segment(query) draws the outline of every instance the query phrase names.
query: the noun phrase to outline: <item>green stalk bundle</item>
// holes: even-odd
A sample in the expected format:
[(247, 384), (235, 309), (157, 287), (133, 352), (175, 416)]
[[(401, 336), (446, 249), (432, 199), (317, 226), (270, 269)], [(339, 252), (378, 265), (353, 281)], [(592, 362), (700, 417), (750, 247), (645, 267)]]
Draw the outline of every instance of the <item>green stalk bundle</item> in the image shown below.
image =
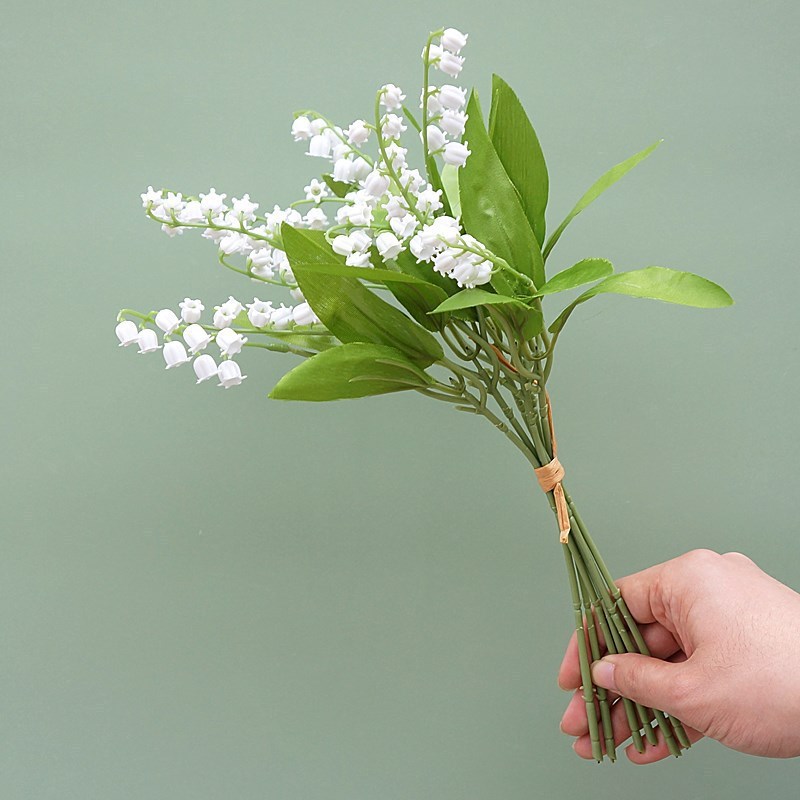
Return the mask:
[[(456, 408), (483, 416), (510, 439), (536, 469), (547, 466), (555, 456), (555, 438), (552, 432), (552, 414), (546, 384), (553, 344), (545, 337), (525, 341), (507, 317), (494, 309), (478, 309), (474, 321), (456, 321), (449, 335), (444, 336), (454, 354), (463, 364), (446, 359), (442, 362), (452, 374), (449, 383), (418, 390), (457, 404)], [(606, 690), (593, 684), (590, 665), (602, 656), (601, 643), (608, 653), (638, 653), (649, 656), (649, 650), (571, 496), (564, 490), (571, 529), (562, 544), (572, 602), (582, 684), (593, 756), (598, 763), (606, 758), (616, 761), (615, 740), (611, 720), (611, 700)], [(671, 754), (677, 757), (690, 743), (680, 721), (657, 709), (648, 708), (621, 697), (634, 746), (643, 753), (645, 740), (652, 745), (658, 744), (660, 734)], [(554, 514), (558, 511), (554, 492), (550, 491), (547, 496)]]

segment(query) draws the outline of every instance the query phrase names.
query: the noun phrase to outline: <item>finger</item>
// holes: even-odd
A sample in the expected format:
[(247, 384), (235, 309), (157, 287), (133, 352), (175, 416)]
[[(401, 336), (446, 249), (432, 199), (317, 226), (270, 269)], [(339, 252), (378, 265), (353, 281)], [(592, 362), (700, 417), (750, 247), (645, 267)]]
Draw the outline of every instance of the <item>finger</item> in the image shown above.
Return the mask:
[[(679, 644), (671, 632), (658, 622), (654, 622), (648, 625), (640, 625), (639, 629), (651, 655), (657, 658), (668, 658), (681, 649)], [(558, 685), (566, 691), (579, 688), (583, 682), (580, 661), (578, 657), (578, 639), (574, 632), (569, 641), (558, 671)], [(597, 630), (600, 647), (600, 656), (606, 655), (605, 641), (602, 637), (602, 632), (598, 625)]]
[[(668, 659), (674, 663), (685, 660), (685, 656), (680, 649), (674, 637), (664, 628), (657, 623), (641, 627), (641, 632), (652, 655), (657, 658)], [(589, 732), (585, 700), (581, 691), (576, 691), (570, 700), (565, 711), (560, 724), (561, 730), (567, 735), (580, 736)], [(607, 693), (607, 699), (609, 703), (613, 703), (619, 695), (610, 689)], [(572, 677), (580, 684), (580, 674)]]
[[(645, 752), (640, 754), (636, 749), (635, 745), (631, 744), (626, 750), (627, 757), (635, 763), (640, 764), (652, 763), (670, 755), (667, 747), (658, 731), (659, 740), (656, 745), (650, 745), (644, 736)], [(617, 747), (630, 738), (631, 734), (623, 702), (617, 702), (612, 709), (611, 715), (614, 734), (614, 740)], [(583, 734), (573, 743), (573, 749), (582, 758), (593, 760), (591, 740), (588, 734)], [(691, 743), (693, 743), (704, 737), (700, 732), (688, 726), (683, 726)]]
[(694, 688), (694, 672), (688, 663), (674, 663), (637, 654), (607, 655), (592, 666), (592, 677), (596, 684), (612, 690), (647, 707), (662, 709), (668, 713), (682, 717), (687, 706), (691, 706), (697, 700)]
[[(638, 626), (652, 657), (666, 659), (680, 650), (680, 646), (671, 632), (658, 623), (653, 623)], [(576, 634), (573, 633), (568, 645), (558, 673), (558, 685), (565, 690), (573, 690), (579, 688), (582, 684)], [(605, 648), (601, 646), (601, 655), (605, 655)]]
[[(655, 745), (650, 745), (645, 739), (645, 749), (643, 753), (639, 753), (633, 744), (629, 745), (626, 749), (626, 755), (632, 763), (642, 765), (654, 763), (670, 756), (669, 750), (660, 731), (658, 731), (658, 743)], [(683, 726), (689, 740), (693, 744), (703, 738), (703, 734), (691, 727)]]
[(630, 611), (637, 620), (644, 623), (659, 622), (669, 627), (670, 598), (681, 597), (688, 593), (696, 593), (698, 589), (707, 583), (710, 571), (718, 569), (725, 561), (725, 557), (711, 550), (697, 549), (684, 554), (677, 558), (662, 563), (616, 581)]

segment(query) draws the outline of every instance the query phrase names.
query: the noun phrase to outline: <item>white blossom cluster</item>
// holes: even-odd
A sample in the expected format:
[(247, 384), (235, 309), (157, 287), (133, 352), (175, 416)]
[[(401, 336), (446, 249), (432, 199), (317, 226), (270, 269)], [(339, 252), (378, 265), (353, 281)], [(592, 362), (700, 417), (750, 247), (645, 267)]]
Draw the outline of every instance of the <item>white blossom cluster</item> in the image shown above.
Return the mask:
[[(199, 323), (205, 307), (200, 300), (186, 297), (179, 305), (180, 317), (171, 309), (165, 308), (152, 315), (152, 322), (164, 333), (163, 345), (159, 344), (158, 335), (153, 328), (139, 326), (129, 318), (119, 321), (115, 330), (120, 346), (138, 345), (140, 355), (161, 350), (168, 370), (192, 361), (198, 385), (216, 376), (219, 380), (218, 386), (226, 388), (240, 384), (247, 376), (242, 375), (240, 367), (232, 358), (241, 352), (248, 339), (232, 327), (241, 313), (247, 308), (247, 318), (252, 326), (260, 330), (286, 330), (296, 326), (309, 326), (320, 322), (306, 301), (292, 307), (281, 304), (278, 308), (270, 302), (254, 298), (252, 303), (244, 305), (232, 296), (220, 305), (214, 307), (213, 324), (205, 326)], [(217, 345), (222, 360), (218, 365), (210, 354), (202, 352), (213, 342)], [(181, 335), (183, 342), (171, 337)]]
[[(428, 165), (440, 159), (448, 170), (464, 166), (471, 152), (461, 140), (467, 121), (465, 88), (449, 83), (431, 85), (429, 78), (434, 69), (455, 80), (462, 71), (467, 35), (451, 27), (430, 36), (422, 53), (426, 69), (421, 99), (422, 121), (417, 122), (403, 104), (407, 95), (395, 84), (385, 84), (378, 92), (374, 122), (359, 118), (343, 129), (311, 110), (297, 115), (290, 130), (295, 141), (307, 142), (307, 155), (330, 164), (322, 178), (312, 178), (304, 188), (304, 197), (283, 208), (276, 206), (264, 213), (248, 194), (230, 199), (213, 188), (195, 197), (151, 186), (140, 196), (144, 210), (171, 238), (193, 228), (216, 244), (221, 264), (256, 281), (288, 289), (296, 305), (273, 304), (256, 298), (246, 309), (251, 324), (258, 329), (282, 329), (319, 323), (297, 284), (281, 241), (281, 225), (323, 231), (333, 250), (344, 257), (348, 266), (368, 269), (383, 261), (392, 261), (405, 252), (465, 288), (489, 283), (498, 261), (486, 247), (462, 230), (460, 220), (450, 215), (449, 199), (408, 162), (408, 151), (401, 139), (411, 126), (419, 130)], [(218, 367), (207, 353), (194, 359), (199, 383), (217, 374), (223, 387), (241, 382), (239, 367), (228, 359), (244, 342), (231, 337), (230, 325), (245, 307), (232, 299), (215, 308), (212, 327), (198, 324), (202, 304), (188, 299), (181, 304), (182, 329), (175, 313), (165, 308), (152, 319), (166, 337), (162, 352), (169, 368), (187, 362), (214, 338), (226, 360)], [(123, 319), (116, 328), (122, 346), (137, 342), (141, 353), (159, 349), (155, 331)], [(177, 330), (187, 344), (170, 338)], [(366, 151), (371, 139), (375, 146), (372, 153)], [(332, 220), (325, 212), (333, 203)]]
[[(408, 127), (402, 113), (406, 96), (395, 84), (386, 84), (378, 91), (379, 107), (384, 111), (373, 124), (359, 118), (343, 129), (312, 113), (298, 115), (291, 127), (295, 141), (308, 141), (308, 155), (330, 161), (332, 178), (349, 187), (336, 214), (336, 225), (328, 230), (328, 238), (335, 252), (344, 255), (349, 266), (370, 267), (373, 250), (386, 262), (393, 259), (408, 248), (418, 261), (430, 261), (435, 270), (454, 279), (461, 286), (472, 287), (489, 282), (492, 272), (491, 253), (473, 238), (463, 233), (457, 220), (443, 213), (442, 191), (435, 188), (407, 163), (408, 150), (399, 141)], [(450, 84), (431, 86), (426, 80), (421, 99), (424, 129), (420, 135), (430, 156), (440, 156), (445, 164), (461, 168), (471, 153), (460, 140), (466, 125), (466, 89)], [(468, 36), (450, 27), (442, 32), (439, 45), (430, 40), (421, 54), (428, 67), (435, 67), (451, 77), (458, 77), (465, 59), (460, 55)], [(328, 196), (324, 185), (312, 183), (306, 190), (306, 197), (317, 202)], [(378, 155), (374, 159), (361, 149), (374, 133), (378, 141)]]

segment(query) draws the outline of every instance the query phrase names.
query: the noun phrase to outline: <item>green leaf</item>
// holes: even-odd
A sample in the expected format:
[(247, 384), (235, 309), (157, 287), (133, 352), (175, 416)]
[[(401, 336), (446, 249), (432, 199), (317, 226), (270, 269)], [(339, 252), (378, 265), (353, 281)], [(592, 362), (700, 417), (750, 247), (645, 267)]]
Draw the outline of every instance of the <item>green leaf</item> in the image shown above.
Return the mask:
[(313, 401), (326, 401), (362, 397), (423, 387), (432, 383), (431, 377), (409, 360), (399, 351), (392, 347), (366, 343), (348, 343), (311, 357), (283, 376), (269, 395), (270, 399)]
[(600, 258), (589, 258), (581, 261), (554, 276), (543, 285), (535, 295), (541, 296), (569, 290), (585, 284), (593, 282), (612, 274), (614, 270), (610, 261)]
[[(477, 96), (473, 91), (467, 107), (468, 119), (463, 137), (472, 153), (459, 174), (459, 193), (461, 201), (462, 219), (466, 230), (494, 253), (505, 260), (516, 270), (533, 279), (537, 287), (545, 283), (544, 268), (540, 248), (524, 210), (516, 189), (506, 173), (485, 128)], [(509, 294), (516, 288), (514, 279), (498, 272), (492, 282), (499, 292)]]
[(664, 141), (660, 140), (610, 169), (599, 178), (581, 198), (562, 223), (551, 236), (544, 249), (543, 254), (546, 259), (567, 226), (575, 217), (603, 193), (649, 155)]
[(339, 257), (333, 251), (321, 231), (299, 230), (283, 223), (281, 231), (284, 247), (301, 290), (312, 308), (328, 329), (342, 342), (368, 342), (395, 347), (425, 367), (443, 357), (443, 351), (437, 339), (399, 310), (376, 296), (358, 280), (348, 277), (324, 274), (314, 270), (313, 265), (335, 263)]
[(461, 205), (459, 191), (459, 168), (450, 164), (445, 164), (442, 169), (441, 174), (441, 181), (444, 194), (447, 198), (451, 209), (451, 215), (455, 217), (460, 217), (461, 213)]
[(717, 308), (731, 305), (733, 301), (729, 294), (719, 285), (692, 273), (653, 266), (643, 269), (612, 275), (588, 290), (581, 295), (563, 311), (550, 327), (550, 331), (555, 333), (561, 330), (568, 318), (577, 306), (597, 295), (605, 293), (615, 293), (634, 297), (660, 300), (665, 302), (701, 308)]
[(332, 174), (323, 174), (322, 176), (323, 180), (329, 188), (335, 197), (342, 198), (354, 188), (350, 184), (339, 181), (333, 178)]
[(515, 298), (475, 288), (463, 290), (447, 299), (430, 313), (441, 313), (480, 306), (507, 304), (515, 304), (519, 306), (524, 306), (522, 302)]
[(516, 94), (502, 78), (495, 74), (492, 81), (492, 101), (489, 120), (489, 135), (499, 158), (509, 178), (518, 192), (524, 210), (538, 242), (543, 243), (545, 239), (545, 212), (548, 200), (549, 180), (545, 161), (537, 135)]
[(355, 278), (361, 280), (366, 280), (378, 283), (403, 283), (426, 284), (425, 280), (400, 272), (381, 268), (363, 267), (354, 267), (338, 262), (305, 262), (298, 260), (294, 265), (309, 272)]

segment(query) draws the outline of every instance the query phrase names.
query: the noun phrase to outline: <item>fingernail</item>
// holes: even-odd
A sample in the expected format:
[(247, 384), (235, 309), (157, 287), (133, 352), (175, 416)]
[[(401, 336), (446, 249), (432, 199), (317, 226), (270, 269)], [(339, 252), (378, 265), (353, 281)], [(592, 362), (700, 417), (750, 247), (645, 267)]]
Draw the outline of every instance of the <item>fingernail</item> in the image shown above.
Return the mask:
[(616, 691), (617, 688), (614, 679), (615, 664), (602, 659), (592, 664), (592, 678), (594, 683), (604, 688)]

